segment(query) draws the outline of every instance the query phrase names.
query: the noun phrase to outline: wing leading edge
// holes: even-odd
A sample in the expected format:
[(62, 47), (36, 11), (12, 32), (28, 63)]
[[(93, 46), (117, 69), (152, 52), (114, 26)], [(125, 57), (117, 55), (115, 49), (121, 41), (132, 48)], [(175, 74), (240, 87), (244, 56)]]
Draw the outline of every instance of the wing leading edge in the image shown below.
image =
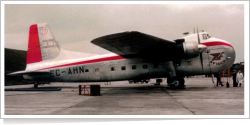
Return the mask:
[(135, 31), (130, 31), (132, 32), (125, 32), (113, 34), (97, 38), (91, 41), (91, 43), (92, 43), (103, 48), (119, 55), (125, 58), (134, 57), (141, 58), (146, 60), (150, 60), (156, 62), (171, 60), (177, 56), (173, 53), (177, 50), (176, 44), (174, 41), (168, 40), (163, 39), (149, 35)]

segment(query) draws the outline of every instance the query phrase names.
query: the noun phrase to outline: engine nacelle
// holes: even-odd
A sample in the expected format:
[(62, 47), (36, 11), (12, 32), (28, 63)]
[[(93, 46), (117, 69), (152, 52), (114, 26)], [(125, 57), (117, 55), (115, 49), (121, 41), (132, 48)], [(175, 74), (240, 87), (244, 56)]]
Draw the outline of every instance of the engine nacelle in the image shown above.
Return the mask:
[(198, 44), (197, 42), (183, 42), (183, 46), (184, 56), (186, 58), (191, 58), (195, 57), (199, 55), (199, 51)]

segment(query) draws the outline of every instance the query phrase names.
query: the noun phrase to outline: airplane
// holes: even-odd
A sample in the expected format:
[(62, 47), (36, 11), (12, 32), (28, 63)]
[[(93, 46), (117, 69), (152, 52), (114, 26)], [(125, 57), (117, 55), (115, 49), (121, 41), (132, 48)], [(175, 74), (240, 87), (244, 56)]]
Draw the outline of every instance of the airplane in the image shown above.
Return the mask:
[[(26, 79), (36, 81), (63, 82), (104, 82), (128, 80), (143, 80), (156, 78), (156, 85), (158, 85), (162, 82), (162, 78), (167, 78), (167, 85), (174, 88), (183, 88), (185, 83), (184, 77), (188, 76), (210, 74), (214, 74), (225, 70), (231, 67), (235, 60), (235, 51), (232, 45), (227, 41), (210, 36), (207, 32), (199, 32), (197, 27), (197, 33), (191, 34), (185, 33), (186, 36), (175, 40), (170, 40), (164, 39), (136, 31), (130, 31), (117, 33), (103, 36), (92, 40), (91, 43), (103, 48), (112, 52), (111, 54), (91, 56), (84, 53), (67, 51), (61, 48), (58, 41), (55, 39), (46, 23), (36, 24), (30, 26), (29, 35), (26, 65), (26, 69), (23, 71), (14, 72), (9, 74), (15, 76), (22, 76)], [(34, 88), (38, 88), (38, 82), (34, 83)]]

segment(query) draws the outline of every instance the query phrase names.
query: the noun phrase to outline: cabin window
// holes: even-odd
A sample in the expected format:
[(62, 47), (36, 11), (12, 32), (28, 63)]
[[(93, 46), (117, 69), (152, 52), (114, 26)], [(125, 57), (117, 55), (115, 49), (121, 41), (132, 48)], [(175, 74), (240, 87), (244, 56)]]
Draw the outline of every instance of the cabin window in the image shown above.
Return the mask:
[(145, 63), (142, 67), (144, 68), (142, 69), (147, 69), (148, 67), (147, 63), (146, 65)]
[(132, 65), (132, 70), (135, 70), (136, 69), (136, 65)]
[(87, 69), (85, 69), (85, 72), (89, 72), (89, 70)]
[(96, 67), (95, 72), (99, 72), (99, 68), (97, 68)]
[(122, 70), (126, 70), (126, 66), (122, 66), (121, 69)]
[(116, 69), (113, 67), (111, 67), (111, 71), (114, 71)]

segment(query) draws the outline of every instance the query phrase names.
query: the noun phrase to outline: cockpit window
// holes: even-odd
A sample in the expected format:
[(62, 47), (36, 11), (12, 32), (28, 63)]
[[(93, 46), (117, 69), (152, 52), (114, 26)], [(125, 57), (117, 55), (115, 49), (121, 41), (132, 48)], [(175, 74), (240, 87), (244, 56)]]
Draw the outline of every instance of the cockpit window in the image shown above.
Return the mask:
[(208, 34), (202, 34), (203, 38), (203, 40), (205, 40), (210, 38), (212, 37)]
[(207, 38), (207, 34), (203, 34), (202, 37), (203, 35), (203, 40), (206, 40)]
[(212, 37), (208, 34), (207, 33), (207, 38), (211, 38)]

